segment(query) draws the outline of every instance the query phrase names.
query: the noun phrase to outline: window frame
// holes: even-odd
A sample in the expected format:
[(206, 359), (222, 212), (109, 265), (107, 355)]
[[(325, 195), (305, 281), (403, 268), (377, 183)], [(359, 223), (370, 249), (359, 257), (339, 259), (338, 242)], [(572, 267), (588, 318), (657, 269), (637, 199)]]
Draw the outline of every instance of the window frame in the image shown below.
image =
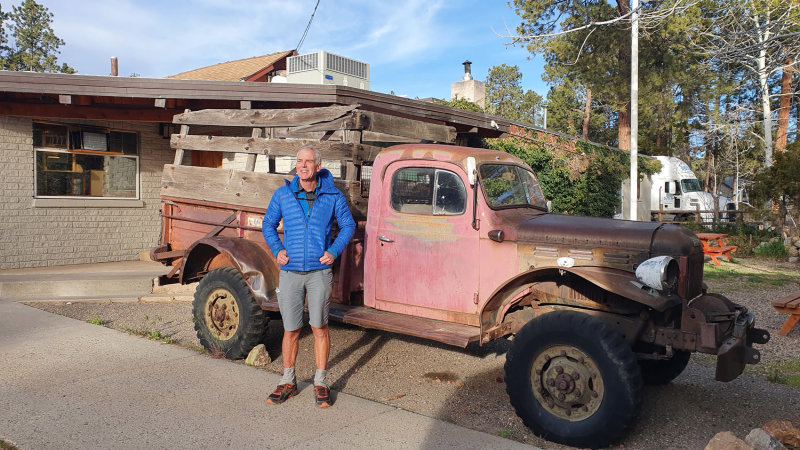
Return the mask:
[[(401, 167), (395, 170), (390, 181), (389, 198), (389, 204), (391, 209), (397, 213), (424, 216), (436, 216), (440, 217), (459, 216), (466, 214), (469, 203), (469, 192), (463, 179), (459, 173), (455, 171), (436, 166), (428, 166), (410, 165)], [(426, 203), (420, 205), (430, 206), (430, 211), (423, 212), (411, 211), (401, 211), (395, 207), (395, 203), (392, 198), (395, 191), (395, 182), (397, 178), (404, 170), (433, 170), (430, 188), (430, 204)], [(458, 181), (464, 195), (464, 200), (461, 211), (453, 213), (445, 212), (443, 209), (437, 212), (437, 197), (438, 189), (437, 182), (441, 173), (446, 173), (451, 175)]]
[[(66, 132), (66, 148), (41, 146), (33, 145), (34, 164), (33, 165), (34, 199), (63, 200), (73, 201), (77, 200), (88, 201), (111, 201), (115, 202), (124, 201), (141, 201), (141, 195), (141, 137), (140, 132), (113, 128), (105, 128), (86, 125), (34, 121), (32, 125), (32, 137), (37, 125), (63, 127)], [(127, 197), (123, 196), (113, 196), (67, 195), (40, 195), (39, 190), (39, 158), (47, 154), (57, 154), (94, 156), (114, 156), (133, 160), (135, 164), (135, 191), (134, 196)], [(95, 133), (102, 132), (108, 136), (111, 132), (126, 133), (133, 133), (136, 137), (136, 154), (131, 154), (108, 150), (97, 150), (75, 149), (71, 148), (72, 144), (71, 133), (82, 131)]]

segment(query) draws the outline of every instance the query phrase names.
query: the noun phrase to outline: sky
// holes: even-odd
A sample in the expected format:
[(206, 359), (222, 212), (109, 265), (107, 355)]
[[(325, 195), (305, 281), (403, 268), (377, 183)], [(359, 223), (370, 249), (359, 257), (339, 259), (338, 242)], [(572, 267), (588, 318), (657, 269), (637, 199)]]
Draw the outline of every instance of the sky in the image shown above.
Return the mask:
[[(53, 30), (66, 44), (60, 48), (59, 63), (66, 63), (84, 75), (110, 75), (110, 57), (118, 57), (120, 76), (162, 77), (214, 64), (297, 48), (317, 0), (272, 0), (250, 1), (196, 0), (37, 0), (53, 14)], [(303, 54), (323, 50), (370, 64), (370, 90), (418, 98), (433, 97), (450, 100), (450, 83), (460, 80), (464, 73), (462, 62), (471, 60), (475, 80), (485, 81), (489, 68), (499, 64), (517, 65), (521, 71), (523, 89), (534, 91), (545, 97), (548, 87), (541, 79), (543, 61), (520, 46), (508, 46), (509, 40), (499, 37), (515, 29), (520, 19), (504, 0), (320, 0), (315, 16), (299, 52)]]

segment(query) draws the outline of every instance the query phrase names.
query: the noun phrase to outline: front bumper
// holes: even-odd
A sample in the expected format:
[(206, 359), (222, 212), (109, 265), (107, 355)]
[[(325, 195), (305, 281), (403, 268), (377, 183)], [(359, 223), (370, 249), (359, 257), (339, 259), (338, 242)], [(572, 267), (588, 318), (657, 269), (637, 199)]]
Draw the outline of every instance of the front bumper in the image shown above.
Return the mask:
[(755, 364), (760, 362), (760, 352), (752, 347), (752, 343), (765, 344), (770, 340), (770, 334), (767, 330), (755, 328), (753, 314), (743, 308), (736, 311), (736, 313), (732, 335), (723, 342), (717, 353), (717, 361), (715, 378), (719, 381), (731, 381), (742, 373), (746, 364)]

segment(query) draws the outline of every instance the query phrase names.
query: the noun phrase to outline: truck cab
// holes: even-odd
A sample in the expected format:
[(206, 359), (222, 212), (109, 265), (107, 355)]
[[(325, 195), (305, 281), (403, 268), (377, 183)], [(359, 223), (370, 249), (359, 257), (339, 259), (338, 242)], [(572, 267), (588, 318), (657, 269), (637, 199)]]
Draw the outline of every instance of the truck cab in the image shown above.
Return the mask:
[(671, 216), (680, 219), (687, 217), (697, 210), (704, 211), (699, 214), (704, 223), (713, 221), (714, 213), (709, 211), (733, 209), (734, 205), (731, 199), (724, 196), (716, 196), (704, 191), (696, 176), (689, 166), (678, 158), (669, 156), (655, 156), (661, 163), (662, 169), (657, 173), (652, 175), (651, 212), (662, 211), (668, 213), (675, 213)]

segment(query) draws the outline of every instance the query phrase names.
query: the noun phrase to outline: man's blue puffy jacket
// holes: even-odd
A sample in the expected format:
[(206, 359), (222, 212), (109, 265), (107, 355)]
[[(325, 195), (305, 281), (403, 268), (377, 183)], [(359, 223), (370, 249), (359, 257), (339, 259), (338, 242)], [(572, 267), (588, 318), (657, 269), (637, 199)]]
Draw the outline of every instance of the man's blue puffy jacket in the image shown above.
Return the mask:
[[(291, 182), (285, 179), (285, 185), (277, 189), (271, 199), (262, 224), (262, 231), (266, 242), (275, 257), (281, 249), (286, 249), (289, 262), (281, 266), (282, 270), (301, 271), (317, 270), (331, 267), (318, 261), (327, 249), (336, 258), (342, 253), (352, 236), (356, 226), (346, 202), (344, 195), (334, 186), (333, 177), (327, 169), (323, 169), (318, 172), (318, 189), (308, 217), (305, 213), (300, 203), (295, 194), (299, 189), (299, 178), (296, 174)], [(338, 225), (339, 232), (335, 240), (331, 243), (332, 228), (334, 217)], [(277, 226), (283, 218), (283, 243), (278, 235)]]

